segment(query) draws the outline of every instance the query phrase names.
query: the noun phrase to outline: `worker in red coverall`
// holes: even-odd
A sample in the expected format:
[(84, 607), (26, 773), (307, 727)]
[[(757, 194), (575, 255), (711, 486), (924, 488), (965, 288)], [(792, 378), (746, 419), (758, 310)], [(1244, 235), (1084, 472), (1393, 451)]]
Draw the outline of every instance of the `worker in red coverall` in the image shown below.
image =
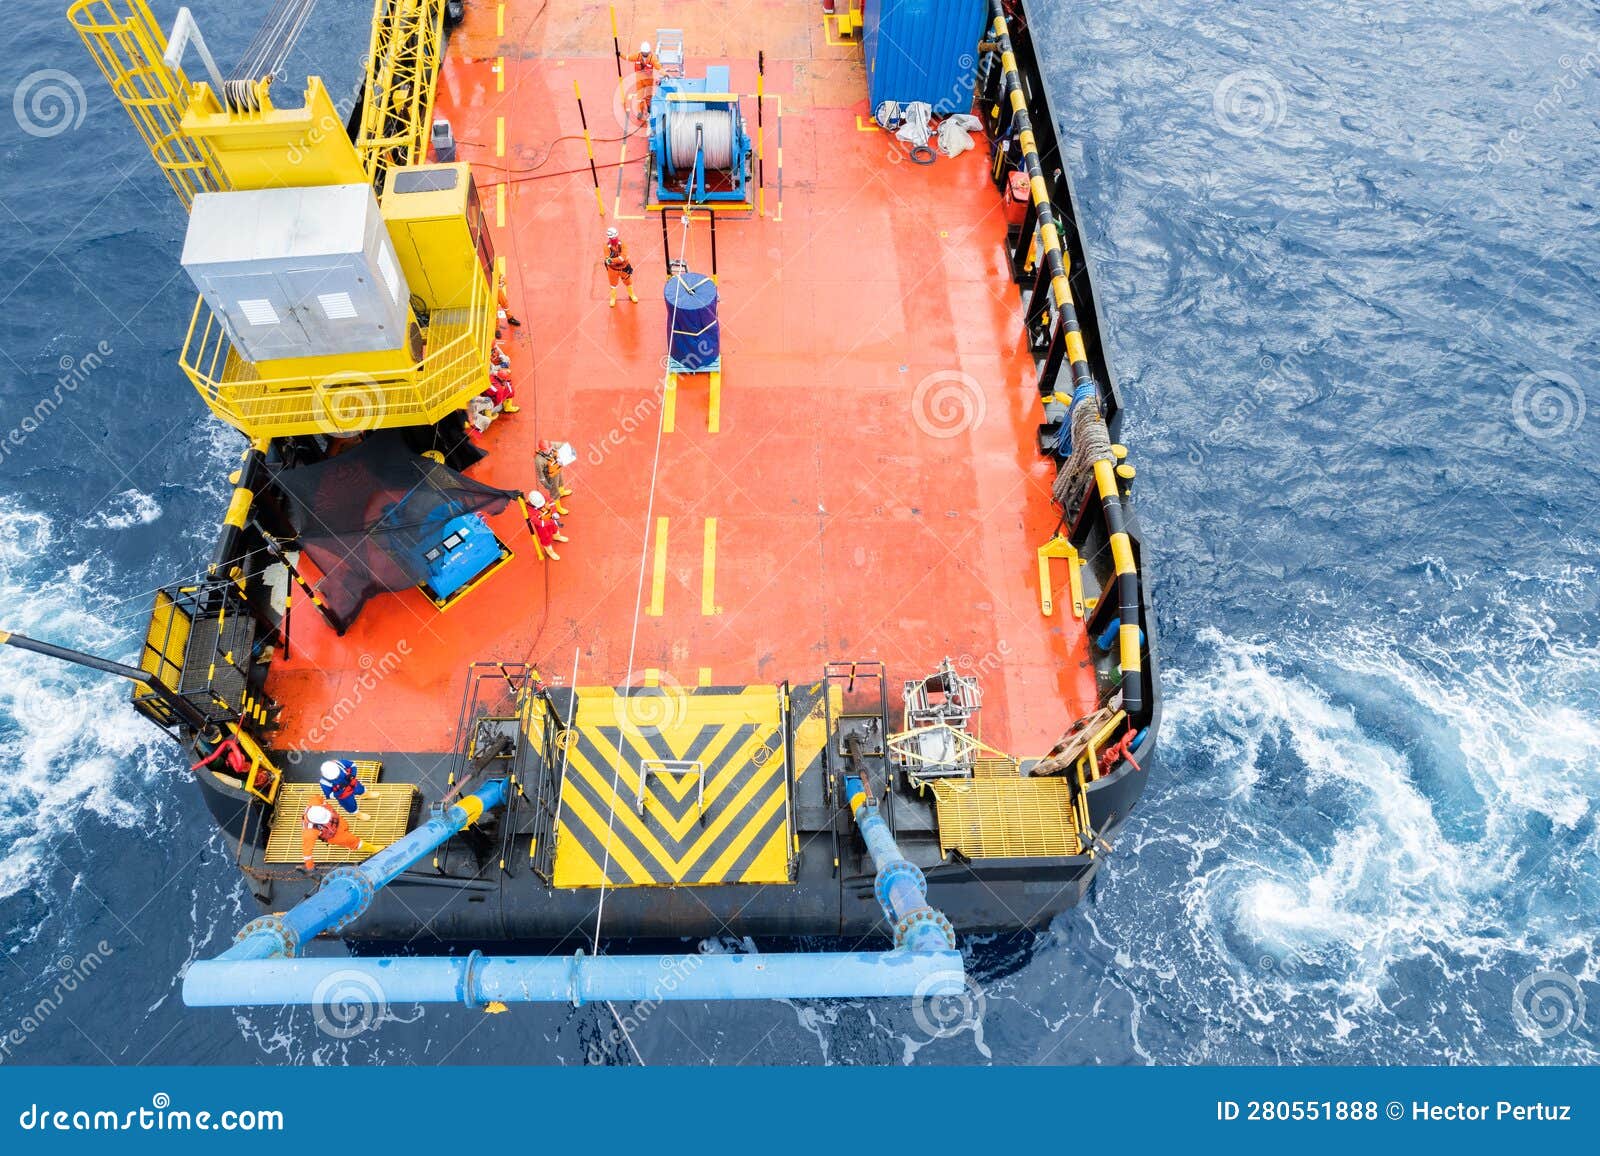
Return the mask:
[(617, 288), (619, 284), (626, 287), (630, 302), (637, 303), (638, 299), (632, 286), (633, 269), (625, 243), (621, 240), (619, 232), (615, 227), (607, 230), (607, 236), (603, 259), (610, 288), (609, 305), (614, 308), (617, 303)]
[(642, 124), (648, 119), (655, 85), (655, 75), (659, 62), (647, 40), (641, 44), (640, 51), (625, 58), (635, 66), (635, 106), (633, 115), (636, 121)]
[(548, 504), (548, 500), (540, 490), (534, 490), (529, 493), (528, 500), (532, 511), (530, 518), (541, 558), (546, 556), (550, 559), (560, 561), (560, 556), (553, 547), (556, 542), (567, 543), (570, 539), (560, 532), (562, 523)]
[(360, 853), (376, 849), (358, 837), (346, 827), (344, 819), (328, 806), (319, 802), (307, 807), (303, 817), (302, 845), (303, 865), (307, 872), (315, 868), (314, 852), (319, 842)]
[(514, 414), (520, 411), (520, 407), (511, 399), (516, 395), (508, 370), (497, 368), (490, 373), (490, 385), (485, 389), (484, 394), (499, 413)]

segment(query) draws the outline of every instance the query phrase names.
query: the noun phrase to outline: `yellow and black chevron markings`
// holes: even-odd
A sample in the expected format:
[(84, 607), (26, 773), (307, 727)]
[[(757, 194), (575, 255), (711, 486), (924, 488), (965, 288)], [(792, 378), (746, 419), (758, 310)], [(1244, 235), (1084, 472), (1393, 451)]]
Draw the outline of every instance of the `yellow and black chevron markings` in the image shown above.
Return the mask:
[[(789, 813), (780, 689), (767, 686), (744, 688), (633, 688), (628, 697), (669, 696), (672, 701), (653, 711), (642, 700), (622, 705), (623, 693), (609, 688), (581, 688), (567, 751), (553, 883), (561, 887), (790, 883)], [(652, 773), (647, 779), (642, 815), (635, 807), (640, 765), (651, 760), (702, 764), (704, 811), (699, 812), (694, 774)], [(630, 721), (648, 717), (646, 726)]]

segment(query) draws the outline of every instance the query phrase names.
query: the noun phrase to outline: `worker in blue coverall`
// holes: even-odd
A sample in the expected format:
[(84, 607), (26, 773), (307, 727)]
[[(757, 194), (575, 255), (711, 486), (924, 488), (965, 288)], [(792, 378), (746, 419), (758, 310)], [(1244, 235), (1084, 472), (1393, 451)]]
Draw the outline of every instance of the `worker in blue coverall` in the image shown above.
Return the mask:
[(321, 767), (320, 785), (323, 795), (328, 800), (337, 804), (346, 812), (357, 818), (366, 819), (367, 815), (359, 809), (358, 798), (366, 793), (366, 785), (360, 780), (357, 768), (353, 761), (344, 759), (326, 760)]

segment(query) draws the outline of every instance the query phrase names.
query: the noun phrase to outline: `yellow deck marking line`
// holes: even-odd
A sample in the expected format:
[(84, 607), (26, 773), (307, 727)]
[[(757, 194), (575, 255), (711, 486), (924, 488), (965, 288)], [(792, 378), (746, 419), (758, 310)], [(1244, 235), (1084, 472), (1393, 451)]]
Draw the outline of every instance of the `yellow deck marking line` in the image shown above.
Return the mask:
[(505, 119), (503, 115), (496, 118), (496, 157), (503, 158), (505, 154)]
[(497, 5), (497, 36), (503, 37), (505, 34), (505, 5), (503, 2)]
[(505, 86), (505, 57), (501, 56), (497, 58), (496, 72), (497, 76), (497, 92), (504, 92)]
[(721, 371), (714, 371), (709, 375), (708, 398), (708, 433), (714, 434), (720, 432)]
[(677, 385), (677, 374), (668, 374), (665, 381), (663, 399), (662, 432), (667, 434), (674, 433)]
[(657, 668), (647, 668), (644, 674), (644, 686), (653, 688), (659, 687), (661, 679), (661, 671)]
[(652, 579), (651, 600), (647, 613), (653, 617), (661, 617), (664, 612), (664, 606), (668, 536), (668, 517), (657, 517)]
[(703, 667), (698, 669), (698, 676), (697, 685), (700, 687), (708, 687), (712, 686), (712, 669)]
[(507, 189), (506, 183), (502, 182), (496, 186), (496, 222), (498, 227), (503, 229), (506, 225), (506, 219), (507, 213), (506, 209)]
[(702, 590), (702, 615), (713, 616), (718, 612), (715, 602), (715, 571), (717, 536), (717, 518), (706, 518), (704, 532)]

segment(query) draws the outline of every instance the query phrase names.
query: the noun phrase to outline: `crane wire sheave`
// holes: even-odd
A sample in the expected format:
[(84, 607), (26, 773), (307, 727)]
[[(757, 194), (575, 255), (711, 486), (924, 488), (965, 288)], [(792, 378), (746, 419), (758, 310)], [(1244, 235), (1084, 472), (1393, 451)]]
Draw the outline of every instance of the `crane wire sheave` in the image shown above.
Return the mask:
[(443, 36), (445, 0), (376, 0), (359, 130), (355, 144), (376, 191), (382, 193), (388, 168), (426, 162)]

